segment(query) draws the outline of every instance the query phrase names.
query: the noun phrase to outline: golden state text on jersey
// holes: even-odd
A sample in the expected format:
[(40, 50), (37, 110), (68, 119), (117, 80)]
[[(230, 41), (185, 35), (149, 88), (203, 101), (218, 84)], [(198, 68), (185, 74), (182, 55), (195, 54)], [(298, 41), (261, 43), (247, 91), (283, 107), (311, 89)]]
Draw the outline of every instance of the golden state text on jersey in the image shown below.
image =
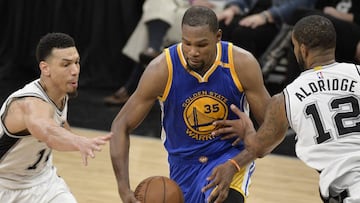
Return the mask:
[(214, 138), (210, 133), (214, 130), (215, 126), (211, 124), (216, 120), (222, 120), (227, 118), (228, 112), (228, 107), (226, 104), (227, 99), (220, 94), (215, 92), (201, 91), (202, 92), (197, 92), (185, 100), (183, 104), (184, 110), (183, 115), (185, 123), (187, 127), (186, 134), (195, 139), (200, 140), (208, 140)]

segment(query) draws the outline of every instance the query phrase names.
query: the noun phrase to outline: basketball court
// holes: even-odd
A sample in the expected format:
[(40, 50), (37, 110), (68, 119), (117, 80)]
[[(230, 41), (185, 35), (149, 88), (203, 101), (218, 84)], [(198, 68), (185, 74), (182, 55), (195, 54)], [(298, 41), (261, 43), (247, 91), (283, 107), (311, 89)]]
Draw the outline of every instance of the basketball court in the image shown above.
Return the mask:
[[(318, 176), (317, 172), (309, 168), (296, 158), (282, 155), (270, 155), (256, 161), (256, 168), (250, 189), (250, 194), (247, 203), (312, 203), (321, 202), (318, 193)], [(54, 162), (58, 169), (58, 174), (64, 178), (77, 199), (79, 203), (108, 203), (121, 202), (118, 192), (114, 174), (112, 169), (109, 151), (109, 145), (106, 145), (101, 152), (96, 153), (96, 158), (89, 161), (89, 166), (82, 166), (80, 154), (76, 152), (54, 152)], [(168, 176), (167, 156), (160, 139), (134, 135), (131, 136), (130, 159), (130, 172), (131, 188), (135, 189), (136, 185), (142, 180), (148, 177), (157, 175)], [(105, 131), (85, 129), (86, 128), (73, 128), (74, 131), (82, 135), (90, 137), (105, 133)]]

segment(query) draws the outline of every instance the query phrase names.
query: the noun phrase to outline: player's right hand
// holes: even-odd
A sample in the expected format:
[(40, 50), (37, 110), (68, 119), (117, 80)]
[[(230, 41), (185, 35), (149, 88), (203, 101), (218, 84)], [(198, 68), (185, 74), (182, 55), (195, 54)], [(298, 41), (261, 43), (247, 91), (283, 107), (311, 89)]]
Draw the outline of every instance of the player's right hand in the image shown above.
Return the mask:
[(134, 192), (130, 191), (132, 192), (127, 193), (125, 197), (123, 198), (122, 199), (123, 203), (141, 203), (140, 201), (135, 198)]
[(95, 151), (101, 151), (101, 145), (105, 145), (107, 141), (109, 141), (110, 140), (113, 133), (111, 132), (103, 136), (99, 136), (92, 138), (88, 138), (80, 136), (79, 137), (78, 147), (82, 157), (83, 163), (86, 167), (88, 163), (87, 160), (88, 157), (95, 158), (94, 150)]

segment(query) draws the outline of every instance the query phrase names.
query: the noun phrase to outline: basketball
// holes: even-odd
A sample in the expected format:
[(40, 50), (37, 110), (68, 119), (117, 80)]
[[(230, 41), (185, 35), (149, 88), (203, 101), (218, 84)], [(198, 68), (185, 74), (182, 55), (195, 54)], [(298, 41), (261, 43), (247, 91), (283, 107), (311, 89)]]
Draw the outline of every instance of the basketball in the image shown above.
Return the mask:
[(180, 188), (175, 181), (172, 180), (167, 177), (163, 176), (152, 176), (145, 179), (138, 184), (134, 192), (136, 199), (143, 203), (184, 203), (184, 200), (182, 192)]

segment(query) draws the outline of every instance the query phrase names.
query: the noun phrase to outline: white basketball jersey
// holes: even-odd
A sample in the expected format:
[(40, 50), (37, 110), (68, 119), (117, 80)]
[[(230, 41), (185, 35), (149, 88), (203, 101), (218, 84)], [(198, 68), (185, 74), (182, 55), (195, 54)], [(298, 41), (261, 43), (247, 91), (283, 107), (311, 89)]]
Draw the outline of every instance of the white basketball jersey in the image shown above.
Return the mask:
[[(337, 178), (358, 166), (358, 163), (351, 161), (346, 161), (356, 157), (360, 160), (360, 76), (360, 67), (353, 64), (343, 63), (334, 63), (326, 66), (320, 66), (303, 72), (294, 82), (290, 84), (284, 89), (287, 117), (290, 125), (297, 135), (296, 152), (298, 157), (308, 165), (313, 168), (319, 171), (327, 170), (325, 179), (319, 181), (321, 187), (321, 181), (325, 181), (329, 184)], [(327, 174), (330, 170), (331, 175)]]
[(36, 80), (26, 85), (23, 89), (21, 89), (15, 92), (8, 97), (1, 108), (0, 113), (1, 118), (0, 121), (0, 187), (12, 189), (28, 188), (38, 184), (46, 180), (56, 172), (52, 162), (52, 156), (51, 149), (44, 143), (39, 141), (31, 135), (14, 135), (8, 132), (3, 122), (3, 117), (9, 105), (14, 99), (24, 97), (37, 97), (51, 104), (55, 110), (54, 113), (54, 119), (59, 126), (63, 125), (67, 118), (67, 105), (68, 97), (65, 98), (65, 107), (61, 112), (48, 96), (40, 85), (39, 80)]

